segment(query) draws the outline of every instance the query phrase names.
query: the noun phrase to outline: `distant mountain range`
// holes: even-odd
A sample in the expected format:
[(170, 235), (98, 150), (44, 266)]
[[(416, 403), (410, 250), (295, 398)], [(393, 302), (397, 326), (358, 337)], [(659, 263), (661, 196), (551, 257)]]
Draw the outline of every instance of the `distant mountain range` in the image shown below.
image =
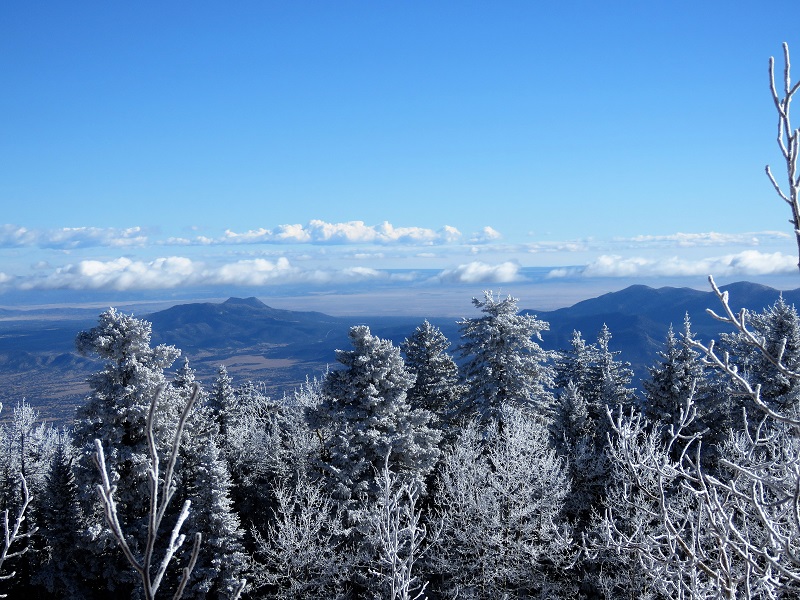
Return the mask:
[[(452, 341), (454, 354), (460, 332), (454, 319), (423, 315), (410, 317), (335, 317), (322, 313), (274, 309), (255, 298), (232, 298), (220, 303), (187, 303), (142, 316), (153, 324), (153, 343), (170, 343), (182, 349), (202, 382), (211, 383), (220, 364), (225, 364), (237, 384), (250, 379), (261, 382), (270, 393), (278, 396), (295, 388), (309, 376), (322, 376), (328, 367), (336, 368), (334, 349), (349, 348), (348, 329), (355, 324), (368, 324), (375, 334), (400, 344), (426, 317)], [(52, 310), (20, 319), (21, 311), (5, 310), (0, 317), (0, 399), (8, 409), (24, 397), (46, 416), (67, 423), (87, 390), (84, 380), (89, 373), (99, 368), (98, 362), (74, 352), (75, 335), (96, 324), (96, 313), (71, 310), (61, 312)], [(593, 341), (605, 322), (612, 332), (612, 348), (622, 351), (622, 358), (631, 362), (640, 377), (646, 374), (646, 367), (652, 364), (671, 324), (679, 331), (687, 311), (699, 340), (715, 339), (725, 328), (705, 313), (708, 307), (719, 312), (719, 303), (712, 293), (686, 288), (655, 288), (637, 285), (553, 311), (525, 310), (550, 323), (550, 331), (543, 333), (543, 346), (549, 349), (567, 348), (573, 331), (578, 329), (589, 342)], [(760, 310), (775, 302), (781, 292), (762, 285), (744, 282), (727, 285), (733, 307)], [(782, 292), (786, 301), (800, 306), (800, 289)]]

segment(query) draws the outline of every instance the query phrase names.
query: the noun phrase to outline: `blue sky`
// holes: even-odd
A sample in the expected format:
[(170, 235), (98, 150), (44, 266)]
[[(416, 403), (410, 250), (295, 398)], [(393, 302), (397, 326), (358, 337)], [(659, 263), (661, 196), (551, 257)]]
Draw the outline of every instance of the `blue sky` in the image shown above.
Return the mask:
[(0, 54), (2, 135), (0, 139), (0, 304), (51, 299), (58, 293), (170, 296), (194, 292), (226, 296), (245, 289), (266, 296), (288, 289), (318, 293), (358, 285), (466, 284), (509, 288), (531, 282), (529, 268), (546, 268), (536, 281), (601, 280), (610, 288), (635, 279), (702, 285), (706, 274), (735, 279), (776, 277), (797, 288), (788, 208), (777, 199), (762, 169), (768, 162), (780, 174), (781, 159), (775, 143), (776, 120), (767, 85), (767, 60), (787, 41), (800, 57), (799, 2), (677, 2), (272, 2), (8, 3), (2, 8)]

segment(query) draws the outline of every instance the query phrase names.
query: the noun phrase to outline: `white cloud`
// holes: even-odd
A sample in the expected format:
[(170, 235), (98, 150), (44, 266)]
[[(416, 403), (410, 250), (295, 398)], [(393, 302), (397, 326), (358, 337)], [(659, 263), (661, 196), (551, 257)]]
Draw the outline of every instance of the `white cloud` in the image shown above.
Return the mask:
[(260, 258), (249, 260), (242, 260), (224, 265), (218, 268), (204, 273), (203, 283), (210, 284), (241, 285), (261, 285), (278, 280), (287, 280), (292, 278), (297, 272), (285, 258), (279, 258), (276, 262)]
[(442, 271), (437, 277), (444, 282), (457, 283), (506, 283), (516, 281), (520, 278), (518, 274), (520, 268), (518, 264), (510, 261), (495, 265), (492, 265), (478, 261), (460, 265), (456, 268)]
[(526, 251), (533, 254), (544, 253), (548, 253), (569, 252), (569, 253), (585, 251), (589, 248), (585, 241), (556, 241), (552, 242), (539, 242), (524, 244)]
[(502, 236), (498, 231), (489, 226), (486, 226), (479, 232), (472, 235), (470, 239), (470, 243), (479, 244), (492, 242), (500, 239)]
[(630, 238), (614, 238), (619, 242), (628, 242), (640, 246), (655, 246), (659, 247), (668, 246), (686, 247), (735, 245), (754, 246), (761, 244), (763, 239), (782, 240), (790, 238), (788, 233), (776, 231), (765, 231), (761, 232), (735, 233), (704, 232), (698, 233), (678, 233), (666, 235), (641, 235)]
[[(52, 289), (97, 290), (104, 289), (117, 291), (178, 288), (188, 286), (216, 285), (235, 286), (259, 286), (273, 284), (304, 282), (308, 283), (353, 282), (390, 278), (386, 272), (363, 267), (325, 270), (317, 269), (301, 269), (290, 264), (289, 260), (282, 257), (274, 261), (261, 258), (234, 261), (216, 266), (209, 266), (202, 262), (179, 256), (171, 256), (148, 261), (139, 261), (124, 257), (108, 261), (86, 260), (55, 269), (47, 274), (34, 276), (21, 280), (18, 287), (23, 290)], [(0, 283), (12, 280), (9, 276), (0, 274)]]
[(438, 231), (419, 227), (396, 227), (387, 221), (375, 226), (367, 225), (362, 221), (353, 221), (338, 223), (330, 223), (320, 220), (312, 220), (305, 226), (298, 224), (282, 225), (273, 230), (262, 228), (241, 233), (226, 229), (224, 236), (215, 243), (301, 243), (324, 244), (356, 244), (360, 243), (379, 244), (414, 244), (429, 245), (456, 242), (462, 236), (455, 227), (446, 226)]
[(159, 258), (149, 262), (135, 261), (125, 257), (109, 261), (86, 260), (58, 268), (48, 275), (28, 279), (20, 284), (20, 289), (110, 289), (117, 290), (174, 288), (194, 282), (197, 267), (189, 258), (173, 257)]
[(648, 276), (660, 277), (710, 275), (723, 276), (743, 276), (770, 275), (791, 272), (797, 269), (797, 258), (780, 252), (764, 253), (754, 250), (748, 250), (739, 253), (693, 260), (681, 258), (676, 256), (659, 259), (636, 257), (623, 257), (615, 255), (602, 255), (578, 271), (566, 269), (555, 269), (549, 273), (549, 277), (563, 277), (579, 272), (586, 277), (625, 277)]
[(12, 247), (35, 246), (50, 249), (62, 249), (66, 250), (91, 247), (124, 247), (145, 245), (148, 241), (148, 237), (142, 227), (117, 228), (76, 227), (72, 228), (44, 229), (38, 230), (8, 224), (0, 226), (0, 247)]

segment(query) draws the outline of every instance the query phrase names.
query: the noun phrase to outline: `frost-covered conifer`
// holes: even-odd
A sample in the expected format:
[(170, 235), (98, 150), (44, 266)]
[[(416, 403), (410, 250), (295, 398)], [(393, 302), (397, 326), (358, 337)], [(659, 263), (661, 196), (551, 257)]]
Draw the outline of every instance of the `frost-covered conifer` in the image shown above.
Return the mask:
[[(176, 372), (171, 384), (184, 405), (194, 392), (197, 396), (185, 427), (179, 452), (180, 460), (179, 489), (175, 504), (179, 505), (187, 499), (193, 503), (185, 527), (189, 533), (202, 532), (203, 539), (192, 579), (184, 593), (183, 598), (230, 598), (237, 588), (248, 566), (242, 543), (244, 535), (231, 498), (231, 478), (226, 461), (218, 447), (218, 424), (205, 392), (199, 387), (195, 393), (196, 376), (186, 357), (182, 365)], [(187, 546), (181, 550), (184, 560), (188, 558), (191, 548)]]
[(230, 497), (231, 482), (226, 463), (218, 451), (215, 440), (211, 437), (200, 436), (201, 443), (193, 445), (191, 463), (184, 466), (186, 483), (182, 495), (191, 500), (192, 504), (186, 527), (189, 532), (202, 532), (203, 540), (191, 581), (183, 598), (217, 598), (221, 600), (232, 597), (248, 570), (250, 561), (244, 551), (243, 543), (244, 533)]
[(606, 439), (602, 436), (605, 429), (589, 416), (588, 404), (576, 385), (571, 380), (558, 396), (553, 427), (556, 448), (559, 454), (565, 461), (565, 466), (571, 482), (570, 490), (565, 499), (565, 515), (581, 530), (585, 528), (592, 511), (596, 510), (599, 500), (604, 495), (607, 482), (609, 467), (605, 449)]
[(575, 386), (576, 390), (584, 399), (590, 396), (594, 387), (592, 381), (593, 365), (597, 360), (597, 348), (593, 345), (587, 345), (580, 331), (573, 330), (569, 349), (559, 352), (556, 361), (555, 387), (564, 391), (570, 382)]
[(416, 376), (413, 386), (407, 391), (407, 397), (412, 407), (426, 409), (436, 416), (439, 422), (444, 421), (446, 415), (454, 409), (461, 393), (458, 378), (458, 368), (452, 357), (446, 352), (451, 343), (440, 330), (426, 320), (401, 344), (401, 349), (405, 355), (405, 363), (408, 370)]
[(104, 362), (103, 368), (89, 377), (90, 392), (83, 406), (78, 408), (74, 430), (74, 442), (78, 454), (75, 466), (75, 477), (86, 521), (87, 547), (99, 557), (82, 566), (82, 572), (94, 582), (90, 585), (96, 590), (109, 589), (110, 593), (121, 594), (134, 586), (136, 580), (117, 548), (117, 543), (107, 528), (96, 489), (100, 477), (94, 463), (95, 439), (101, 440), (106, 453), (106, 460), (116, 491), (115, 496), (122, 525), (134, 544), (143, 542), (146, 538), (149, 489), (147, 475), (150, 464), (145, 429), (150, 404), (159, 388), (164, 387), (157, 408), (154, 427), (158, 448), (168, 448), (182, 407), (174, 389), (167, 384), (164, 372), (181, 353), (176, 347), (164, 345), (151, 346), (151, 324), (111, 308), (100, 315), (96, 326), (77, 335), (76, 344), (79, 353), (95, 356)]
[[(611, 429), (606, 410), (619, 405), (630, 405), (633, 400), (633, 390), (628, 387), (633, 376), (629, 364), (617, 360), (618, 352), (610, 350), (611, 333), (606, 325), (599, 331), (597, 343), (587, 345), (578, 331), (573, 332), (570, 349), (561, 352), (558, 361), (558, 381), (560, 385), (553, 426), (558, 452), (565, 459), (572, 486), (565, 502), (566, 515), (581, 533), (590, 526), (593, 516), (605, 496), (611, 468), (605, 451)], [(580, 568), (575, 571), (577, 579)]]
[(693, 338), (688, 313), (684, 321), (684, 329), (680, 339), (675, 336), (671, 325), (668, 330), (663, 349), (658, 354), (659, 360), (654, 366), (649, 368), (650, 378), (643, 381), (645, 396), (643, 411), (649, 422), (659, 422), (666, 426), (679, 424), (679, 411), (685, 406), (686, 400), (692, 395), (697, 399), (704, 390), (704, 370), (697, 352), (690, 343)]
[(229, 422), (236, 404), (235, 390), (233, 385), (233, 381), (224, 365), (220, 365), (218, 369), (218, 373), (213, 383), (208, 400), (208, 404), (217, 423), (220, 436), (222, 441), (226, 439)]
[(329, 372), (323, 383), (323, 399), (317, 410), (317, 419), (329, 423), (330, 437), (324, 440), (323, 456), (320, 465), (329, 482), (332, 496), (340, 501), (374, 498), (379, 491), (375, 478), (389, 452), (389, 465), (402, 479), (417, 482), (422, 488), (424, 478), (438, 460), (440, 433), (429, 426), (433, 415), (424, 409), (411, 407), (406, 396), (407, 391), (413, 384), (415, 377), (406, 370), (399, 350), (391, 342), (372, 335), (366, 326), (351, 327), (349, 336), (354, 350), (337, 350), (337, 359), (345, 368)]
[(552, 354), (542, 349), (534, 339), (541, 339), (541, 332), (549, 329), (549, 325), (530, 314), (518, 314), (517, 299), (509, 296), (503, 299), (496, 299), (490, 291), (486, 291), (483, 301), (473, 297), (473, 303), (485, 316), (459, 321), (462, 339), (459, 349), (461, 357), (465, 359), (462, 371), (462, 378), (466, 387), (459, 412), (461, 417), (466, 418), (476, 415), (484, 419), (496, 418), (504, 404), (511, 404), (522, 407), (535, 407), (538, 412), (546, 414), (551, 410), (552, 396), (549, 390), (553, 385), (554, 369), (547, 364)]
[(662, 433), (667, 436), (670, 426), (677, 427), (687, 400), (692, 397), (696, 415), (687, 433), (703, 433), (704, 442), (703, 455), (709, 458), (716, 454), (716, 446), (728, 437), (730, 419), (729, 403), (724, 394), (725, 389), (715, 389), (697, 352), (692, 345), (693, 335), (688, 314), (684, 318), (683, 330), (678, 339), (674, 334), (671, 326), (668, 331), (663, 350), (659, 352), (660, 360), (650, 370), (650, 378), (643, 381), (644, 394), (643, 413), (650, 423), (662, 425)]
[(617, 358), (621, 352), (610, 350), (610, 343), (612, 336), (609, 328), (604, 324), (598, 335), (597, 344), (597, 360), (593, 368), (594, 372), (593, 381), (599, 383), (598, 396), (595, 404), (590, 399), (590, 404), (594, 404), (602, 415), (605, 422), (605, 406), (613, 408), (619, 405), (626, 407), (633, 405), (635, 401), (635, 390), (630, 385), (633, 378), (633, 373), (630, 363), (626, 361), (621, 361)]
[(46, 480), (40, 504), (39, 515), (40, 536), (44, 542), (42, 563), (34, 579), (55, 597), (70, 598), (80, 597), (85, 589), (82, 568), (92, 558), (82, 546), (81, 537), (84, 524), (83, 514), (80, 507), (78, 490), (72, 468), (75, 452), (68, 432), (60, 432), (57, 439), (56, 448)]
[[(761, 384), (761, 399), (775, 410), (790, 413), (800, 412), (800, 381), (791, 379), (777, 369), (765, 355), (749, 344), (741, 333), (721, 335), (722, 343), (728, 347), (742, 370), (753, 385)], [(777, 356), (785, 339), (782, 358), (782, 364), (790, 370), (800, 371), (800, 318), (794, 306), (786, 303), (782, 296), (772, 305), (759, 313), (747, 313), (747, 323), (757, 335), (763, 339), (766, 350), (773, 356)], [(748, 412), (752, 414), (755, 409), (751, 406), (747, 406)]]

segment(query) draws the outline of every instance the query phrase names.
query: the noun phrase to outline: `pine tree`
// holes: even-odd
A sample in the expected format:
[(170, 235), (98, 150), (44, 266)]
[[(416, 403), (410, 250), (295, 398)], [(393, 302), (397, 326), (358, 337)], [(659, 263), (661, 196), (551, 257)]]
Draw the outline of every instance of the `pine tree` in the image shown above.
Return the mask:
[(351, 327), (349, 337), (354, 347), (352, 351), (337, 350), (337, 359), (345, 368), (329, 372), (323, 383), (323, 400), (317, 410), (318, 420), (330, 422), (330, 437), (324, 441), (322, 468), (329, 480), (333, 498), (344, 501), (375, 497), (379, 491), (374, 475), (381, 469), (388, 452), (390, 468), (405, 480), (415, 481), (422, 487), (424, 478), (438, 459), (440, 434), (429, 426), (433, 416), (426, 409), (410, 407), (406, 394), (413, 384), (414, 378), (406, 369), (398, 349), (389, 342), (372, 335), (366, 326)]
[(153, 348), (150, 343), (152, 330), (150, 323), (119, 312), (112, 308), (99, 315), (98, 326), (77, 335), (76, 346), (81, 355), (94, 355), (104, 361), (103, 369), (88, 377), (91, 392), (77, 412), (74, 433), (74, 441), (78, 454), (75, 464), (75, 477), (86, 522), (85, 547), (99, 557), (82, 566), (82, 571), (91, 582), (94, 591), (84, 590), (85, 596), (102, 595), (100, 590), (107, 589), (109, 595), (119, 597), (135, 587), (137, 579), (128, 567), (107, 527), (96, 489), (99, 476), (94, 460), (94, 439), (101, 440), (105, 452), (122, 526), (135, 545), (146, 539), (148, 506), (144, 499), (149, 497), (147, 472), (150, 464), (145, 431), (145, 426), (151, 401), (161, 387), (155, 423), (155, 431), (158, 448), (168, 448), (171, 443), (170, 437), (182, 407), (173, 388), (167, 384), (164, 372), (181, 353), (174, 346), (160, 345)]
[(693, 399), (696, 415), (691, 427), (686, 433), (703, 433), (705, 444), (703, 449), (709, 452), (727, 436), (728, 410), (724, 405), (720, 405), (718, 394), (714, 392), (698, 353), (692, 346), (693, 335), (688, 314), (684, 318), (683, 331), (678, 339), (670, 325), (663, 350), (659, 352), (660, 360), (654, 366), (649, 368), (650, 378), (643, 381), (645, 395), (643, 414), (651, 423), (662, 427), (662, 436), (669, 437), (669, 427), (677, 427), (681, 421), (681, 411), (686, 409), (688, 398)]
[(217, 598), (221, 600), (231, 597), (248, 570), (250, 561), (244, 551), (243, 541), (244, 533), (230, 497), (231, 481), (226, 462), (220, 455), (214, 437), (204, 436), (197, 438), (202, 442), (193, 444), (190, 450), (192, 463), (184, 466), (187, 482), (183, 490), (185, 495), (192, 503), (186, 530), (203, 532), (203, 541), (191, 583), (184, 594), (184, 598)]
[(553, 385), (554, 369), (547, 364), (552, 354), (544, 350), (533, 339), (541, 339), (541, 332), (549, 329), (549, 325), (528, 314), (518, 314), (517, 299), (509, 296), (501, 300), (495, 298), (491, 291), (486, 291), (483, 301), (473, 297), (473, 303), (485, 316), (459, 321), (463, 341), (459, 348), (461, 358), (465, 359), (462, 371), (462, 379), (466, 387), (459, 413), (459, 417), (466, 418), (476, 415), (483, 419), (497, 418), (503, 405), (508, 404), (520, 407), (535, 407), (538, 412), (546, 414), (551, 410), (552, 395), (549, 389)]
[(446, 352), (451, 343), (440, 330), (426, 320), (401, 344), (401, 349), (405, 355), (405, 363), (408, 370), (416, 376), (413, 386), (407, 391), (407, 398), (412, 407), (426, 409), (436, 417), (438, 422), (446, 421), (446, 415), (456, 407), (461, 391), (458, 381), (458, 368), (455, 362)]
[(35, 580), (55, 597), (68, 598), (79, 597), (86, 586), (82, 570), (84, 564), (93, 559), (82, 547), (80, 535), (84, 524), (83, 514), (79, 502), (79, 495), (72, 468), (75, 452), (67, 432), (61, 432), (58, 437), (56, 448), (46, 480), (39, 513), (40, 536), (45, 541), (44, 558)]
[[(800, 409), (800, 381), (788, 378), (777, 369), (764, 354), (746, 342), (741, 333), (722, 335), (723, 342), (731, 348), (731, 353), (740, 363), (741, 368), (753, 384), (761, 384), (761, 398), (774, 410), (795, 415)], [(763, 339), (766, 350), (775, 358), (779, 355), (783, 346), (782, 362), (787, 368), (796, 372), (800, 369), (800, 318), (794, 306), (787, 304), (781, 295), (775, 303), (761, 312), (747, 314), (748, 326)], [(754, 406), (747, 406), (748, 414), (756, 414)]]
[(594, 386), (592, 381), (593, 365), (597, 360), (597, 348), (593, 345), (587, 345), (580, 331), (574, 330), (570, 342), (570, 349), (559, 352), (556, 361), (555, 387), (564, 391), (570, 382), (576, 387), (576, 391), (586, 398), (592, 394)]

